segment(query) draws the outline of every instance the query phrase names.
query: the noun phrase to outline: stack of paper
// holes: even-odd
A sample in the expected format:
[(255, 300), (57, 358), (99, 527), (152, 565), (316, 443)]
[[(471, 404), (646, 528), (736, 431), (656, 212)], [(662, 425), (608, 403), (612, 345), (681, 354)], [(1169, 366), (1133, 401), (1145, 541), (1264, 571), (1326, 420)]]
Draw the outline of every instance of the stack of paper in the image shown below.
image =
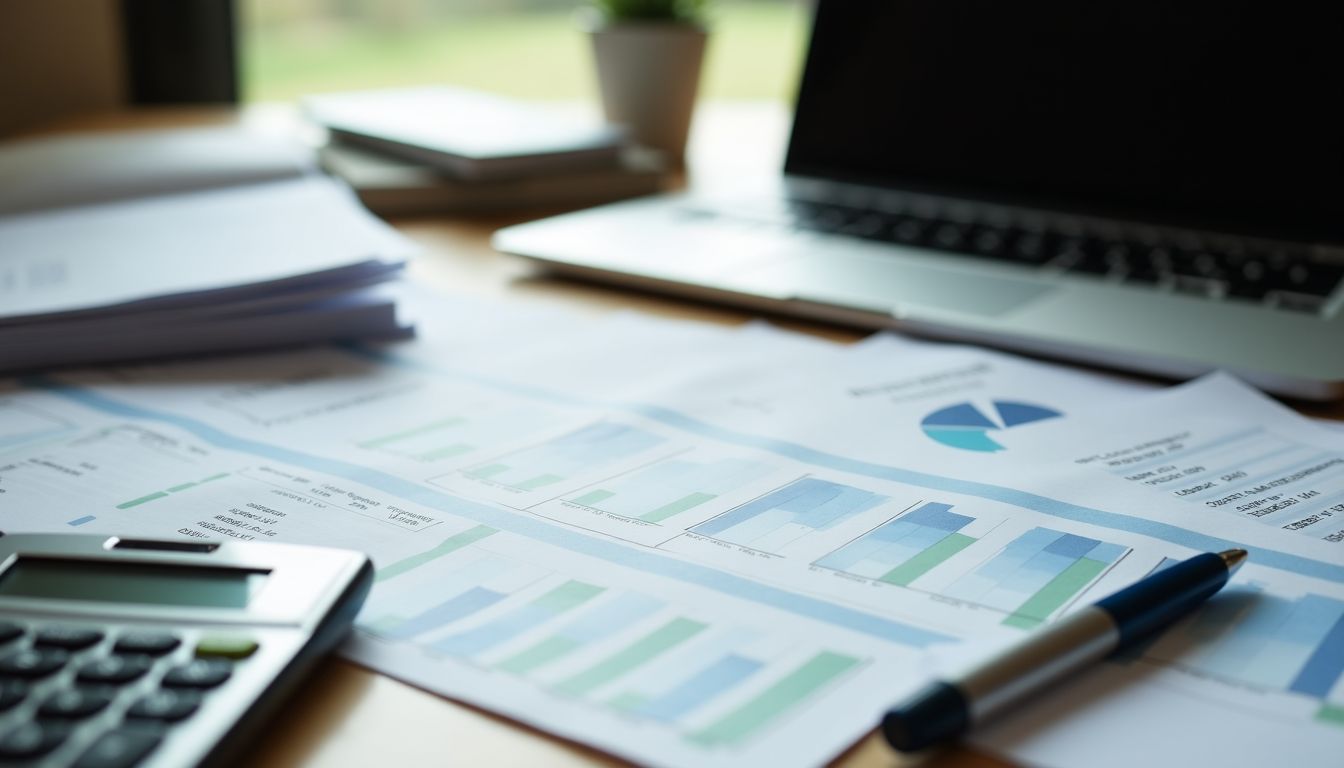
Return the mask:
[[(395, 336), (408, 334), (385, 283), (399, 274), (414, 246), (361, 208), (348, 188), (314, 173), (306, 155), (280, 152), (243, 134), (216, 131), (122, 136), (101, 147), (85, 138), (30, 143), (0, 151), (0, 189), (33, 188), (32, 200), (59, 207), (0, 216), (0, 370), (14, 370), (155, 356), (259, 348), (328, 340)], [(23, 195), (14, 193), (0, 207), (13, 211), (25, 209)], [(233, 152), (244, 163), (220, 164), (217, 151)], [(63, 160), (78, 155), (80, 167)], [(192, 191), (166, 194), (173, 187)], [(126, 199), (106, 201), (118, 193)]]
[(6, 530), (326, 544), (369, 551), (377, 580), (343, 655), (385, 673), (651, 766), (804, 766), (822, 765), (872, 729), (886, 708), (929, 679), (1196, 552), (1242, 546), (1252, 555), (1224, 592), (1141, 651), (1100, 665), (976, 735), (977, 742), (1039, 767), (1337, 766), (1344, 735), (1344, 440), (1221, 375), (1165, 392), (979, 349), (883, 337), (845, 348), (755, 325), (737, 329), (437, 297), (423, 307), (421, 338), (393, 349), (359, 347), (0, 380), (0, 510)]
[(419, 87), (313, 96), (303, 101), (309, 118), (328, 130), (331, 140), (320, 152), (325, 169), (349, 183), (368, 207), (383, 214), (514, 209), (527, 207), (578, 208), (663, 191), (666, 164), (659, 153), (628, 145), (624, 131), (584, 112), (451, 87)]

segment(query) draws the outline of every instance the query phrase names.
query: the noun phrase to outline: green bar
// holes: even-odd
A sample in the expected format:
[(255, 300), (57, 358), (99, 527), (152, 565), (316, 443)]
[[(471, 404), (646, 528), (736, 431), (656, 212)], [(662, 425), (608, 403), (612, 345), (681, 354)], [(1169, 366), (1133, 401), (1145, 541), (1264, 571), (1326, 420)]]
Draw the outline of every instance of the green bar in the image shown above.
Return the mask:
[(553, 484), (564, 479), (563, 477), (551, 474), (544, 474), (528, 480), (515, 486), (521, 490), (534, 490), (538, 488)]
[(597, 489), (572, 500), (573, 503), (587, 506), (591, 506), (614, 496), (614, 493), (603, 489)]
[(424, 425), (359, 443), (361, 448), (378, 448), (388, 444), (450, 426), (454, 426), (463, 423), (464, 419), (459, 417), (455, 417)]
[(202, 484), (227, 477), (228, 477), (230, 473), (227, 472), (223, 473), (219, 473), (208, 477), (201, 480), (197, 481), (197, 485)]
[(165, 492), (155, 492), (121, 504), (117, 505), (116, 509), (122, 510), (131, 508), (157, 499), (166, 497), (168, 494)]
[(1315, 720), (1340, 727), (1344, 727), (1344, 705), (1337, 705), (1329, 703), (1325, 703), (1315, 715)]
[(182, 491), (196, 486), (199, 483), (193, 482), (189, 482), (167, 488), (167, 492), (174, 493)]
[(560, 683), (555, 689), (563, 695), (582, 696), (648, 662), (705, 629), (705, 624), (678, 617), (594, 666)]
[(976, 539), (959, 533), (953, 532), (923, 551), (879, 577), (879, 581), (900, 586), (906, 586), (938, 565), (976, 541)]
[(1075, 595), (1105, 569), (1106, 563), (1088, 558), (1080, 558), (1049, 582), (1019, 607), (1015, 612), (1002, 622), (1005, 625), (1026, 629), (1038, 626), (1052, 613)]
[(415, 569), (459, 549), (482, 539), (496, 532), (495, 529), (483, 525), (479, 525), (449, 537), (432, 549), (403, 559), (378, 570), (375, 575), (375, 581), (384, 581)]
[(632, 692), (625, 692), (612, 699), (608, 704), (612, 708), (622, 712), (629, 712), (637, 709), (644, 705), (648, 700), (647, 696)]
[(689, 736), (691, 741), (704, 745), (739, 743), (763, 726), (797, 704), (858, 663), (858, 659), (831, 652), (821, 652), (792, 673), (778, 681), (749, 701), (711, 725)]
[(531, 604), (537, 606), (557, 615), (565, 612), (595, 597), (603, 592), (604, 588), (574, 580), (570, 580), (533, 600)]
[(553, 636), (543, 640), (503, 661), (497, 668), (509, 674), (524, 675), (539, 667), (565, 655), (578, 648), (580, 644), (569, 638), (558, 636)]
[(660, 522), (668, 518), (716, 498), (714, 494), (694, 492), (678, 500), (641, 515), (639, 519), (651, 522)]
[(424, 461), (431, 461), (461, 455), (470, 452), (474, 446), (464, 443), (456, 444), (437, 449), (420, 454), (415, 457), (419, 460)]
[(466, 476), (479, 479), (485, 479), (505, 471), (509, 469), (508, 465), (502, 464), (492, 464), (477, 469), (468, 471)]

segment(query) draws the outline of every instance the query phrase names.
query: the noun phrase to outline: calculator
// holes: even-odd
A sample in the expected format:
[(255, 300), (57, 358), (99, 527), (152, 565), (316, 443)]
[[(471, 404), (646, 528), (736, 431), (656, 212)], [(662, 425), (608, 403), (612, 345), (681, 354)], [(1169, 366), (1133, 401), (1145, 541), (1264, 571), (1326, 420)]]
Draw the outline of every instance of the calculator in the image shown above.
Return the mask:
[(323, 655), (347, 633), (372, 584), (373, 569), (365, 554), (346, 550), (267, 543), (150, 540), (78, 534), (0, 535), (0, 765), (103, 768), (229, 765), (250, 742), (250, 736), (277, 714), (277, 707)]

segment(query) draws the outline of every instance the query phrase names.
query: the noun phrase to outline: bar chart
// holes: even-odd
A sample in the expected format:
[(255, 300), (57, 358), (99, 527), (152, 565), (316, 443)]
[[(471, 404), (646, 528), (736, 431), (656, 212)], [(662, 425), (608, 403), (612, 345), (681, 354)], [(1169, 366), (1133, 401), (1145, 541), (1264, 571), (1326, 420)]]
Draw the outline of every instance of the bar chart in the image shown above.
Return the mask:
[(1273, 594), (1254, 584), (1228, 586), (1189, 620), (1168, 632), (1149, 648), (1144, 657), (1236, 684), (1311, 697), (1323, 701), (1317, 717), (1344, 725), (1344, 600), (1309, 593), (1294, 598)]
[(972, 572), (958, 579), (942, 592), (946, 596), (998, 609), (1009, 614), (1002, 624), (1025, 629), (1039, 625), (1087, 588), (1129, 551), (1127, 547), (1037, 526), (1010, 542), (1005, 548)]
[[(456, 656), (472, 656), (500, 645), (522, 634), (568, 614), (592, 600), (605, 591), (604, 587), (574, 579), (570, 579), (552, 587), (540, 595), (485, 623), (434, 641), (429, 646), (439, 652)], [(492, 595), (482, 599), (492, 599)]]
[(979, 529), (989, 527), (971, 516), (954, 512), (951, 505), (930, 502), (921, 505), (864, 534), (817, 561), (818, 566), (898, 586), (907, 586), (978, 540), (982, 534)]
[(574, 494), (566, 499), (571, 503), (626, 517), (659, 524), (760, 479), (772, 471), (774, 467), (763, 462), (734, 458), (703, 460), (669, 459)]
[(598, 422), (541, 444), (512, 453), (466, 470), (464, 474), (469, 478), (522, 491), (531, 491), (554, 485), (578, 475), (623, 462), (630, 457), (644, 452), (665, 442), (661, 436), (628, 425), (612, 422)]
[(521, 407), (500, 408), (484, 405), (480, 407), (426, 420), (372, 436), (357, 442), (359, 448), (389, 454), (423, 463), (430, 463), (466, 455), (505, 441), (522, 439), (551, 422), (549, 415), (540, 409)]
[(889, 500), (887, 496), (807, 476), (741, 506), (734, 508), (691, 529), (695, 533), (759, 551), (775, 554), (792, 543), (817, 531), (823, 531)]

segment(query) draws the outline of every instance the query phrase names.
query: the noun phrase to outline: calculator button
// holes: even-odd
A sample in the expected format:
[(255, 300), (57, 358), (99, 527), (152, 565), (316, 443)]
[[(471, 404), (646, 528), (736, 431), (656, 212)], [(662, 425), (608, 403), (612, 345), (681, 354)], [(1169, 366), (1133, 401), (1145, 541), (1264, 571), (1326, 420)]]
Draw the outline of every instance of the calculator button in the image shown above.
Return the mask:
[(200, 657), (213, 657), (233, 659), (243, 659), (252, 655), (259, 647), (258, 643), (249, 637), (233, 635), (208, 635), (199, 639), (195, 649), (195, 656)]
[(76, 688), (70, 688), (58, 691), (43, 701), (38, 710), (38, 715), (45, 718), (76, 719), (88, 717), (101, 711), (108, 706), (112, 697), (101, 691)]
[(15, 760), (38, 757), (52, 751), (63, 742), (68, 733), (68, 728), (58, 725), (34, 722), (27, 722), (0, 735), (0, 760), (7, 759)]
[(151, 732), (129, 730), (106, 732), (85, 752), (73, 764), (73, 768), (128, 768), (139, 762), (155, 749), (161, 740), (161, 736)]
[(147, 632), (132, 632), (121, 635), (117, 640), (113, 649), (115, 653), (142, 654), (156, 656), (167, 654), (177, 648), (180, 644), (180, 639), (173, 635), (165, 633)]
[(27, 678), (41, 678), (62, 668), (68, 660), (69, 656), (65, 651), (57, 649), (25, 649), (0, 658), (0, 676)]
[(0, 644), (9, 642), (17, 638), (23, 634), (23, 626), (16, 623), (7, 621), (0, 621)]
[(0, 712), (6, 711), (14, 707), (25, 698), (28, 692), (27, 684), (18, 680), (0, 680)]
[(146, 673), (151, 666), (151, 662), (143, 657), (129, 656), (108, 656), (88, 662), (81, 666), (77, 673), (77, 680), (84, 683), (122, 684), (138, 678)]
[(79, 650), (97, 644), (103, 637), (103, 633), (96, 630), (56, 625), (44, 627), (38, 630), (34, 639), (34, 646), (58, 647), (70, 650)]
[(189, 688), (213, 688), (228, 679), (231, 673), (231, 664), (225, 661), (213, 659), (197, 659), (171, 669), (164, 675), (161, 684), (166, 687)]
[(156, 720), (174, 722), (187, 718), (199, 708), (201, 698), (199, 694), (188, 690), (176, 690), (166, 689), (153, 692), (136, 701), (128, 710), (126, 714), (127, 718), (146, 720)]

